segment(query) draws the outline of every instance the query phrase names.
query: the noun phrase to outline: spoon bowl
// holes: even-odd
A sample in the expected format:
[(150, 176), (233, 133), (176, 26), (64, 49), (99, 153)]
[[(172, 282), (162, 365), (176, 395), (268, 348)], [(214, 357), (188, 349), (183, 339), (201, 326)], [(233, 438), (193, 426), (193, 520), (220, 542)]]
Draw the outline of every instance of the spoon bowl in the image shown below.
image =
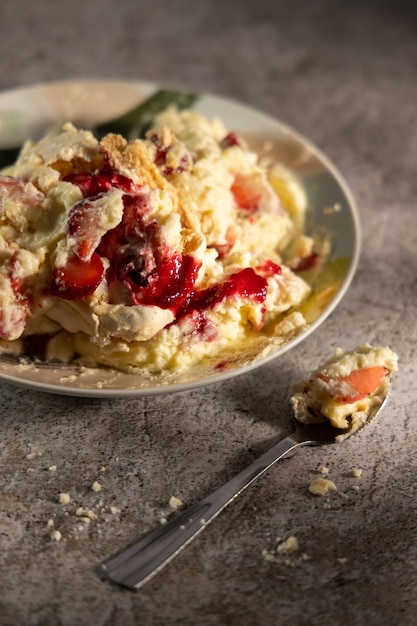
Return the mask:
[(369, 411), (366, 415), (366, 419), (361, 420), (360, 426), (351, 424), (345, 429), (336, 428), (327, 420), (317, 423), (305, 423), (293, 418), (293, 423), (294, 431), (285, 438), (287, 439), (291, 438), (299, 443), (297, 445), (321, 445), (340, 442), (349, 437), (371, 423), (371, 422), (381, 410), (387, 401), (389, 392), (389, 384), (382, 395), (379, 397), (378, 402), (372, 405)]
[(388, 397), (390, 384), (384, 386), (384, 392), (379, 395), (358, 427), (357, 422), (352, 422), (352, 426), (345, 429), (337, 429), (325, 418), (319, 423), (303, 423), (293, 418), (293, 431), (268, 450), (249, 466), (210, 495), (187, 509), (162, 526), (118, 554), (103, 562), (102, 567), (111, 581), (130, 589), (139, 589), (177, 555), (229, 504), (247, 487), (279, 460), (301, 446), (325, 445), (342, 441), (368, 424), (373, 420), (384, 405)]

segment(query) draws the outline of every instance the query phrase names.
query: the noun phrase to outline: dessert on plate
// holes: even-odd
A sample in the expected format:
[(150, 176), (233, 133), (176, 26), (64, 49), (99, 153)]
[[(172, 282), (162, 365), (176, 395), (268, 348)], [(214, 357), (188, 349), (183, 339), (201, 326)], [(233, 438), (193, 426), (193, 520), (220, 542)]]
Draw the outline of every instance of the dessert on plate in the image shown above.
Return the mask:
[(226, 368), (235, 351), (268, 350), (295, 337), (307, 324), (298, 307), (306, 300), (312, 290), (297, 270), (318, 262), (312, 239), (302, 234), (307, 201), (294, 176), (279, 164), (267, 168), (237, 134), (226, 129), (220, 120), (209, 120), (194, 111), (169, 107), (158, 115), (144, 138), (131, 140), (112, 132), (99, 139), (89, 130), (82, 130), (69, 123), (36, 142), (27, 141), (15, 162), (0, 174), (0, 351), (59, 363), (77, 362), (87, 366), (103, 365), (126, 371), (138, 369), (153, 374), (182, 371), (206, 360)]

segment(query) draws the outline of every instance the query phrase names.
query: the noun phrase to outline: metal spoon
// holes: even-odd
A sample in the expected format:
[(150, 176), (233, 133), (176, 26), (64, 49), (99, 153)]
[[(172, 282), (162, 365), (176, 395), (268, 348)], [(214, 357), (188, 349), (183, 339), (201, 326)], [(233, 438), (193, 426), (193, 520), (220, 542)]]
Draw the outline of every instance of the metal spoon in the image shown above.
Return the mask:
[[(275, 463), (298, 447), (328, 444), (343, 440), (352, 433), (348, 430), (335, 429), (328, 420), (318, 424), (304, 424), (294, 419), (294, 431), (276, 444), (248, 467), (210, 495), (181, 513), (166, 524), (160, 527), (131, 546), (102, 563), (102, 567), (110, 579), (118, 584), (131, 589), (138, 589), (148, 581), (176, 556), (230, 503), (247, 487)], [(383, 406), (388, 396), (390, 386), (388, 383), (378, 402), (374, 403), (363, 425), (369, 424)]]

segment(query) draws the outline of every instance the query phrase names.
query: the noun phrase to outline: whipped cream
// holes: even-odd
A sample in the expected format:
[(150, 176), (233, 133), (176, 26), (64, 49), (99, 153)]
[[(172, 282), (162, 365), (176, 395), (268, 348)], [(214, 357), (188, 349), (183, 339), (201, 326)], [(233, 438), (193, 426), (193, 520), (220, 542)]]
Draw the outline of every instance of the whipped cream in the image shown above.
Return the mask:
[(109, 134), (99, 142), (90, 131), (80, 130), (69, 123), (37, 142), (26, 142), (16, 163), (0, 175), (0, 345), (2, 351), (67, 362), (75, 359), (89, 365), (106, 365), (124, 370), (137, 368), (152, 373), (182, 371), (207, 359), (217, 359), (220, 367), (238, 350), (255, 342), (285, 342), (304, 329), (306, 322), (298, 309), (312, 290), (302, 277), (285, 263), (283, 255), (290, 243), (298, 258), (311, 258), (313, 242), (301, 232), (307, 205), (305, 195), (293, 175), (280, 165), (268, 170), (239, 137), (225, 128), (220, 120), (209, 120), (192, 111), (179, 112), (171, 107), (159, 116), (145, 139), (129, 141), (118, 135)]

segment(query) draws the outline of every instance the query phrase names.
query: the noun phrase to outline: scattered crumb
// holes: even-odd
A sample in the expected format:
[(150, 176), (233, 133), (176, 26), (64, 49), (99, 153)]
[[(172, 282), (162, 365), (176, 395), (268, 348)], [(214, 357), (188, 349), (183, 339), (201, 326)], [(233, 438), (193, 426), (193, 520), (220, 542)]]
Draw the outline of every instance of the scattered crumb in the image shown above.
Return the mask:
[(343, 557), (335, 559), (341, 564), (345, 564), (347, 562), (347, 558), (346, 557)]
[(274, 551), (268, 551), (267, 549), (263, 549), (262, 551), (262, 555), (265, 561), (270, 562), (275, 562), (278, 560)]
[(62, 383), (69, 383), (76, 382), (77, 378), (76, 374), (72, 374), (72, 375), (61, 377), (60, 377), (59, 381)]
[(337, 491), (337, 488), (334, 482), (328, 479), (318, 477), (311, 482), (309, 486), (309, 490), (312, 494), (316, 495), (323, 496), (327, 495), (330, 491)]
[(265, 561), (276, 563), (282, 563), (288, 566), (294, 567), (294, 560), (288, 557), (298, 555), (300, 560), (304, 561), (308, 560), (309, 557), (304, 553), (299, 554), (299, 544), (298, 540), (295, 536), (291, 536), (282, 541), (278, 537), (276, 546), (273, 550), (262, 549), (262, 555)]
[(163, 525), (167, 524), (167, 519), (165, 517), (161, 517), (160, 520), (159, 519), (161, 525)]
[(110, 506), (110, 511), (112, 515), (116, 515), (120, 514), (120, 509), (118, 509), (118, 508), (114, 506)]
[(29, 443), (28, 445), (30, 449), (30, 453), (27, 454), (26, 457), (28, 460), (32, 460), (37, 457), (41, 457), (43, 454), (43, 450), (36, 444)]
[(282, 554), (283, 553), (287, 554), (297, 552), (299, 551), (299, 546), (297, 538), (294, 536), (290, 536), (284, 541), (280, 543), (277, 547), (277, 552)]
[(62, 535), (60, 531), (58, 530), (53, 530), (51, 534), (51, 538), (52, 540), (57, 542), (61, 541), (62, 537)]
[[(121, 514), (121, 509), (116, 506), (112, 502), (106, 503), (101, 492), (102, 484), (96, 480), (90, 483), (90, 493), (85, 495), (85, 500), (74, 486), (74, 494), (67, 492), (58, 492), (56, 502), (60, 504), (62, 508), (56, 510), (49, 518), (45, 517), (44, 523), (51, 540), (56, 541), (71, 539), (79, 539), (93, 533), (100, 535), (101, 531), (100, 527), (105, 523), (115, 523)], [(55, 464), (43, 468), (48, 471), (55, 472), (57, 468)], [(103, 465), (99, 470), (103, 473), (107, 470)], [(56, 527), (59, 527), (59, 532), (55, 533)]]
[(67, 493), (60, 493), (59, 496), (59, 500), (60, 504), (66, 505), (70, 503), (71, 499), (70, 495)]
[(35, 469), (31, 467), (29, 467), (28, 469), (27, 467), (26, 473), (29, 474), (34, 473), (35, 471)]
[(89, 509), (85, 509), (82, 507), (78, 507), (75, 512), (76, 516), (88, 519), (88, 521), (95, 520), (99, 519), (96, 513)]
[(172, 496), (169, 501), (169, 506), (172, 508), (177, 510), (181, 508), (183, 505), (182, 501), (178, 498), (174, 496)]
[[(338, 490), (334, 482), (326, 478), (319, 477), (312, 480), (309, 486), (309, 490), (311, 494), (322, 496), (326, 496), (330, 491), (334, 491), (338, 493), (342, 498), (347, 499), (350, 497), (347, 494), (339, 491)], [(358, 468), (353, 468), (351, 471), (351, 476), (355, 478), (360, 478), (362, 475), (362, 469)], [(322, 465), (318, 467), (318, 471), (324, 476), (328, 476), (330, 469), (326, 466)], [(355, 491), (359, 491), (360, 487), (358, 485), (354, 485), (349, 488)]]

